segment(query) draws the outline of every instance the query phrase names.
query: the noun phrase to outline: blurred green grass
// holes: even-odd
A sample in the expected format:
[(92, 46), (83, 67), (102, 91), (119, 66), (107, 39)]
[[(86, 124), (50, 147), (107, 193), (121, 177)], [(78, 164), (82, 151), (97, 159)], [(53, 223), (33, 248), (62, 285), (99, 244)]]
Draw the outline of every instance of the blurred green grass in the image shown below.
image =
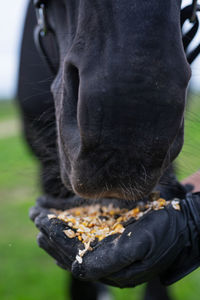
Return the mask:
[[(36, 241), (37, 231), (31, 222), (28, 217), (28, 210), (34, 204), (35, 200), (40, 193), (38, 177), (38, 167), (37, 162), (28, 150), (20, 133), (13, 132), (13, 136), (10, 132), (8, 138), (4, 135), (0, 140), (0, 209), (1, 213), (0, 218), (0, 299), (5, 300), (40, 300), (53, 299), (62, 300), (66, 299), (66, 285), (69, 281), (69, 275), (65, 272), (56, 266), (52, 259), (42, 250), (37, 245)], [(200, 145), (200, 97), (194, 95), (187, 115), (185, 145), (181, 154), (177, 161), (177, 165), (179, 178), (183, 178), (195, 171), (200, 167), (200, 157), (199, 153)], [(200, 288), (198, 284), (200, 280), (200, 271), (197, 270), (171, 287), (171, 294), (178, 300), (199, 299)], [(112, 289), (114, 296), (116, 300), (128, 299), (133, 300), (140, 299), (144, 290), (142, 286), (132, 289)], [(5, 102), (0, 102), (0, 129), (3, 122), (18, 118), (18, 113), (13, 103), (9, 101)]]
[(11, 101), (3, 100), (0, 99), (1, 100), (0, 105), (0, 121), (6, 120), (9, 119), (9, 120), (17, 117), (18, 115), (18, 109), (17, 111), (16, 107)]
[(200, 169), (200, 95), (191, 93), (188, 101), (187, 110), (185, 114), (185, 135), (184, 146), (179, 156), (178, 157), (176, 167), (177, 165), (177, 174), (180, 180), (186, 177), (199, 169)]

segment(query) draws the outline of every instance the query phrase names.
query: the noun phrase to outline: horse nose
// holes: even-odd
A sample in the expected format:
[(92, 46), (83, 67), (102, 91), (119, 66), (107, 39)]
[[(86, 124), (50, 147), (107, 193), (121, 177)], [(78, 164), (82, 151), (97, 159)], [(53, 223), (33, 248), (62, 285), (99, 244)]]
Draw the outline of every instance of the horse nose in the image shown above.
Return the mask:
[[(60, 107), (57, 111), (58, 137), (62, 178), (64, 183), (72, 187), (74, 192), (84, 198), (113, 197), (131, 199), (137, 199), (147, 194), (153, 189), (162, 173), (162, 169), (169, 152), (168, 164), (177, 156), (182, 145), (182, 132), (181, 124), (183, 117), (185, 98), (186, 83), (179, 78), (175, 81), (170, 70), (164, 76), (160, 76), (159, 70), (149, 68), (145, 74), (136, 70), (134, 74), (129, 70), (122, 76), (115, 72), (103, 72), (101, 67), (88, 73), (71, 67), (69, 74), (65, 78), (65, 87)], [(172, 145), (176, 137), (176, 143)]]

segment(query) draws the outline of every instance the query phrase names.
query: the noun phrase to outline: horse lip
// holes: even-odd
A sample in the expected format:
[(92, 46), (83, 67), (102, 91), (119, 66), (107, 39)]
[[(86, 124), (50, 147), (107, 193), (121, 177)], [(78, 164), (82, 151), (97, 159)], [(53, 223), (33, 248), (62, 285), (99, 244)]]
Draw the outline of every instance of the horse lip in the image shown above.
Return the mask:
[(102, 202), (100, 201), (104, 199), (108, 199), (112, 202), (115, 202), (117, 199), (117, 201), (126, 202), (126, 201), (131, 202), (138, 203), (136, 202), (144, 201), (145, 197), (145, 196), (138, 198), (137, 196), (137, 198), (132, 195), (123, 193), (122, 192), (106, 191), (98, 193), (94, 194), (96, 193), (91, 194), (83, 192), (77, 191), (75, 186), (72, 183), (72, 188), (75, 194), (83, 199), (94, 200), (92, 201), (97, 201)]
[(99, 204), (102, 206), (107, 206), (111, 204), (115, 207), (123, 208), (132, 209), (139, 203), (145, 203), (147, 199), (143, 198), (137, 201), (131, 201), (123, 199), (111, 198), (91, 199), (87, 199), (79, 198), (78, 196), (74, 195), (67, 197), (61, 198), (53, 197), (49, 195), (44, 195), (39, 197), (40, 201), (39, 201), (42, 206), (42, 207), (50, 209), (65, 210), (75, 207), (77, 207), (85, 205), (92, 205)]
[(116, 193), (108, 192), (107, 194), (105, 191), (105, 193), (89, 195), (90, 194), (83, 194), (76, 192), (76, 194), (83, 198), (91, 199), (95, 200), (100, 201), (103, 199), (110, 199), (111, 202), (114, 202), (115, 200), (122, 201), (132, 201), (136, 202), (141, 200), (140, 199), (138, 200), (128, 195), (124, 195)]

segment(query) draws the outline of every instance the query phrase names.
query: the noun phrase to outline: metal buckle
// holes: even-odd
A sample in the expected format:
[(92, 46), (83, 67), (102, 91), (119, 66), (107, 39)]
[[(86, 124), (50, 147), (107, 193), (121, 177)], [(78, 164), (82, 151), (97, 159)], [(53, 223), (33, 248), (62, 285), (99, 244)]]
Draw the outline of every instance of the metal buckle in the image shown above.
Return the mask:
[[(34, 31), (34, 37), (35, 45), (42, 58), (43, 58), (49, 67), (54, 76), (55, 74), (56, 76), (59, 66), (59, 49), (54, 31), (51, 27), (49, 23), (48, 24), (47, 8), (46, 4), (47, 0), (33, 0), (33, 4), (35, 8), (37, 23), (37, 24)], [(58, 60), (56, 61), (51, 59), (51, 55), (49, 55), (48, 51), (45, 46), (45, 42), (52, 38), (53, 35), (54, 41), (54, 46), (53, 44), (51, 54), (55, 49), (57, 56), (58, 54)]]
[(42, 36), (46, 36), (46, 35), (48, 31), (47, 21), (46, 16), (46, 12), (44, 3), (40, 3), (38, 7), (36, 7), (36, 16), (38, 25), (40, 29), (40, 33)]

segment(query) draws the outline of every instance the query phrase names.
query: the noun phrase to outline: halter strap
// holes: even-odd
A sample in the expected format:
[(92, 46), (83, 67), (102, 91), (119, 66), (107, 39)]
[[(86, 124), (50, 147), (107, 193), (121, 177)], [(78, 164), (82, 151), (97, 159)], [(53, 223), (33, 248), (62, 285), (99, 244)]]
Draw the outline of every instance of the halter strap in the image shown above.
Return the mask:
[(56, 75), (58, 70), (59, 65), (58, 60), (56, 63), (51, 59), (45, 46), (45, 39), (50, 37), (51, 36), (53, 37), (54, 43), (55, 52), (59, 53), (58, 45), (54, 31), (51, 27), (48, 22), (47, 13), (47, 9), (46, 11), (48, 0), (33, 0), (33, 4), (35, 8), (36, 16), (37, 20), (37, 24), (34, 31), (34, 39), (35, 45), (40, 55), (45, 61), (49, 67), (53, 75)]
[(181, 14), (181, 25), (182, 27), (187, 20), (189, 20), (190, 21), (192, 25), (191, 29), (187, 32), (183, 34), (183, 43), (184, 49), (186, 53), (187, 59), (190, 65), (193, 62), (200, 53), (200, 44), (195, 48), (192, 50), (188, 51), (188, 49), (191, 43), (197, 34), (199, 29), (199, 21), (197, 16), (197, 12), (200, 11), (200, 5), (198, 5), (197, 0), (194, 0), (192, 4), (187, 6), (182, 9)]
[(198, 8), (197, 0), (193, 0), (192, 5), (191, 3), (192, 11), (190, 19), (190, 22), (193, 22), (191, 23), (195, 22), (196, 17), (196, 13), (198, 9), (197, 6)]

